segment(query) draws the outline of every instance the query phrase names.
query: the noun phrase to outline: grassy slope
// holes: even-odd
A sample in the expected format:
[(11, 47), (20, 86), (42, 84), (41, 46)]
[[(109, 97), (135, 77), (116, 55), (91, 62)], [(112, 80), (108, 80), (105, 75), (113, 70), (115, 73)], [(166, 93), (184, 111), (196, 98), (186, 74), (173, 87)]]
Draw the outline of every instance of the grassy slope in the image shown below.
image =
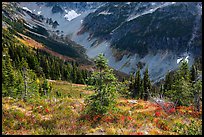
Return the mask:
[(29, 37), (19, 33), (20, 37), (21, 35), (23, 39), (17, 37), (17, 39), (23, 43), (23, 44), (31, 47), (34, 48), (40, 49), (54, 56), (58, 57), (63, 60), (68, 61), (74, 61), (76, 60), (67, 56), (62, 55), (56, 52), (51, 50), (48, 48), (44, 46), (40, 43)]
[[(147, 102), (140, 100), (136, 101), (139, 103), (134, 104), (130, 103), (127, 99), (119, 98), (116, 106), (120, 110), (116, 113), (111, 113), (106, 116), (102, 118), (100, 122), (95, 122), (97, 118), (87, 118), (83, 120), (80, 120), (84, 107), (84, 97), (88, 95), (93, 93), (93, 91), (87, 91), (85, 85), (73, 84), (67, 82), (59, 81), (51, 81), (53, 86), (53, 91), (49, 97), (42, 99), (39, 98), (31, 99), (27, 102), (23, 102), (22, 100), (17, 100), (7, 97), (2, 99), (2, 111), (3, 109), (2, 118), (2, 134), (152, 134), (150, 135), (159, 134), (178, 134), (182, 131), (177, 131), (176, 127), (183, 124), (189, 125), (193, 124), (191, 120), (195, 120), (195, 124), (190, 128), (194, 128), (197, 132), (200, 128), (202, 123), (202, 119), (199, 119), (201, 113), (196, 116), (192, 111), (191, 108), (184, 107), (177, 110), (177, 112), (171, 115), (167, 115), (161, 110), (153, 103), (148, 101)], [(54, 97), (56, 90), (64, 95), (60, 97)], [(159, 117), (154, 115), (156, 111), (160, 113)], [(81, 92), (81, 98), (79, 97)], [(131, 114), (128, 112), (131, 111)]]

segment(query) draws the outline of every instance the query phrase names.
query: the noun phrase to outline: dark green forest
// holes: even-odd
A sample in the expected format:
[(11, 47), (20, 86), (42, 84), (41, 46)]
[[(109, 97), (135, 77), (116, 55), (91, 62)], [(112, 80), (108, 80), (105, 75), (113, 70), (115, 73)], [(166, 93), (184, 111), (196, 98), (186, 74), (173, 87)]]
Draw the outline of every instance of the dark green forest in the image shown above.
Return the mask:
[[(3, 53), (2, 62), (2, 80), (3, 92), (3, 96), (9, 96), (7, 95), (16, 96), (20, 93), (28, 89), (25, 85), (26, 83), (28, 87), (30, 86), (34, 92), (42, 89), (39, 87), (43, 87), (43, 84), (46, 83), (46, 79), (58, 80), (62, 80), (80, 84), (86, 84), (86, 79), (90, 73), (86, 70), (79, 69), (79, 64), (76, 62), (66, 62), (43, 51), (39, 49), (34, 49), (30, 47), (26, 46), (18, 41), (12, 33), (6, 29), (2, 29), (2, 55)], [(38, 78), (43, 79), (44, 83), (42, 82), (39, 85)]]

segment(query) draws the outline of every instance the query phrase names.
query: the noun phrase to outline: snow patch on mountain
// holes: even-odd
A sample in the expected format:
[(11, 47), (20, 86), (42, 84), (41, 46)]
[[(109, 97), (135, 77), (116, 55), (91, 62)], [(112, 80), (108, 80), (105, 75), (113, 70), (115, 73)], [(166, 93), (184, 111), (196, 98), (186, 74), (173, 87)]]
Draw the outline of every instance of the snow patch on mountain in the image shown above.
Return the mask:
[(37, 14), (40, 15), (41, 13), (41, 11), (38, 11)]
[(81, 15), (82, 14), (77, 14), (76, 11), (72, 10), (68, 11), (66, 10), (64, 11), (68, 13), (64, 15), (64, 19), (65, 18), (69, 21), (70, 21)]
[(183, 58), (182, 56), (181, 58), (177, 59), (177, 63), (178, 65)]
[(32, 13), (32, 11), (26, 7), (22, 7), (22, 9), (26, 10)]
[(94, 10), (90, 10), (82, 13), (74, 19), (70, 21), (62, 22), (59, 21), (59, 25), (60, 24), (57, 28), (59, 30), (64, 32), (64, 34), (69, 35), (72, 40), (72, 35), (77, 35), (78, 30), (79, 31), (84, 18), (90, 13)]
[(104, 12), (101, 12), (97, 15), (108, 15), (113, 14), (106, 11), (102, 11)]
[[(52, 25), (46, 24), (44, 21), (44, 26), (47, 30), (54, 31), (58, 30), (62, 32), (63, 32), (63, 34), (70, 37), (70, 39), (75, 32), (75, 34), (79, 31), (84, 18), (86, 16), (90, 13), (95, 11), (95, 9), (88, 10), (79, 14), (80, 13), (76, 13), (76, 11), (72, 10), (65, 9), (65, 13), (63, 14), (58, 13), (54, 14), (52, 12), (52, 7), (48, 7), (44, 5), (39, 6), (34, 2), (22, 2), (20, 3), (21, 7), (28, 7), (29, 9), (33, 9), (33, 11), (31, 11), (35, 14), (38, 14), (38, 12), (46, 18), (50, 19), (51, 17), (52, 21), (57, 21), (59, 25), (55, 28), (52, 27)], [(29, 15), (25, 15), (27, 16), (25, 17), (28, 22), (34, 25), (33, 20), (32, 21)], [(62, 33), (58, 34), (61, 35)], [(35, 8), (35, 12), (34, 10)], [(38, 21), (37, 23), (39, 23)]]

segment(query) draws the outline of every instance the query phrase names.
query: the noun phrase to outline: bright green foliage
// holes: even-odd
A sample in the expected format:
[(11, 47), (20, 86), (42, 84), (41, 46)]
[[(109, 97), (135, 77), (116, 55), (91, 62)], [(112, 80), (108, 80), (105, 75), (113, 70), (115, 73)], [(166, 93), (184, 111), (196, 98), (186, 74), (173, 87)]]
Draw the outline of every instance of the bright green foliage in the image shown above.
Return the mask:
[(118, 85), (117, 90), (121, 97), (128, 98), (130, 98), (132, 94), (132, 92), (130, 92), (129, 87), (129, 81), (127, 80), (122, 81), (124, 82), (118, 82)]
[(200, 111), (200, 99), (202, 96), (202, 84), (201, 80), (198, 80), (197, 82), (192, 85), (192, 90), (194, 97), (194, 105), (197, 111)]
[(187, 81), (191, 80), (190, 79), (190, 73), (187, 61), (182, 61), (180, 66), (179, 67), (178, 74), (178, 78), (184, 77), (183, 78)]
[[(8, 96), (20, 98), (24, 98), (24, 100), (27, 96), (29, 97), (33, 94), (39, 91), (38, 85), (36, 82), (36, 75), (32, 70), (28, 69), (28, 65), (24, 58), (23, 60), (19, 62), (19, 64), (18, 68), (22, 68), (20, 69), (16, 69), (13, 65), (11, 61), (10, 56), (5, 48), (3, 52), (2, 65), (2, 88), (3, 86), (2, 91), (3, 96)], [(26, 69), (23, 69), (24, 68)]]
[(198, 80), (198, 73), (196, 69), (195, 65), (192, 65), (191, 71), (189, 71), (188, 64), (186, 61), (182, 61), (180, 65), (178, 70), (174, 72), (168, 72), (165, 79), (164, 88), (164, 95), (174, 102), (178, 104), (176, 105), (183, 105), (187, 106), (192, 104), (194, 103), (198, 111), (199, 111), (200, 105), (199, 105), (201, 93), (200, 93), (202, 89), (202, 84), (200, 80)]
[(17, 83), (18, 79), (17, 75), (17, 71), (15, 71), (12, 65), (10, 57), (7, 50), (5, 48), (2, 53), (3, 53), (2, 62), (2, 95), (5, 96), (14, 96), (14, 95), (16, 91)]
[(183, 105), (190, 105), (190, 103), (192, 103), (193, 93), (192, 95), (190, 84), (187, 80), (186, 82), (185, 80), (182, 76), (181, 79), (180, 79), (173, 83), (175, 84), (172, 85), (172, 89), (167, 91), (166, 92), (166, 96), (170, 98), (172, 100), (170, 101), (177, 102), (177, 104), (178, 106)]
[[(169, 97), (170, 99), (176, 103), (177, 101), (177, 105), (191, 105), (189, 104), (193, 103), (193, 96), (192, 87), (190, 81), (190, 77), (192, 80), (192, 75), (191, 77), (190, 72), (188, 67), (188, 63), (186, 61), (182, 61), (179, 67), (179, 71), (178, 69), (173, 75), (169, 75), (170, 73), (167, 74), (165, 84), (165, 96)], [(192, 72), (191, 74), (195, 73), (196, 72)]]
[(108, 68), (107, 64), (107, 60), (104, 58), (102, 54), (100, 54), (96, 59), (95, 61), (98, 71), (93, 72), (93, 73), (89, 79), (90, 79), (91, 83), (95, 83), (93, 87), (94, 91), (95, 89), (95, 94), (89, 96), (86, 100), (86, 113), (90, 114), (91, 115), (99, 114), (103, 114), (107, 113), (110, 109), (113, 109), (116, 102), (116, 98), (117, 92), (116, 94), (117, 86), (117, 80), (114, 75), (112, 69)]
[(40, 90), (41, 96), (46, 95), (48, 95), (51, 91), (52, 87), (50, 83), (49, 83), (47, 79), (45, 79), (42, 84), (40, 88)]
[(103, 56), (103, 54), (99, 54), (99, 55), (95, 60), (96, 66), (101, 72), (104, 68), (105, 70), (108, 66), (108, 63), (107, 58), (106, 60)]
[[(83, 70), (79, 69), (75, 62), (71, 63), (72, 62), (65, 62), (62, 60), (47, 53), (46, 52), (39, 49), (33, 49), (29, 47), (26, 46), (16, 39), (10, 30), (4, 29), (3, 28), (2, 37), (2, 45), (4, 53), (5, 54), (3, 60), (5, 59), (5, 61), (3, 61), (3, 67), (5, 74), (3, 77), (4, 81), (4, 85), (6, 83), (11, 85), (12, 83), (14, 89), (10, 89), (10, 91), (15, 92), (18, 87), (20, 91), (20, 87), (24, 87), (18, 81), (17, 87), (14, 88), (15, 79), (14, 76), (17, 75), (20, 82), (21, 80), (24, 86), (23, 74), (22, 69), (24, 65), (26, 65), (25, 67), (27, 70), (26, 74), (29, 70), (33, 70), (33, 73), (35, 73), (37, 77), (43, 77), (47, 79), (64, 80), (69, 81), (75, 83), (84, 84), (85, 80), (86, 79), (88, 75), (87, 70)], [(7, 88), (12, 87), (8, 85), (3, 87), (9, 87)], [(11, 78), (9, 81), (5, 79), (9, 78)], [(7, 75), (6, 72), (10, 73)], [(82, 71), (83, 71), (83, 75), (82, 76)], [(17, 74), (17, 73), (21, 73), (22, 74)], [(7, 76), (9, 75), (12, 75), (8, 77)], [(26, 77), (29, 77), (29, 73), (28, 76)], [(24, 93), (23, 91), (20, 92)], [(9, 63), (4, 63), (7, 62)], [(15, 75), (13, 74), (16, 73)]]
[(178, 133), (180, 135), (202, 135), (202, 126), (200, 126), (198, 122), (194, 120), (192, 120), (191, 119), (190, 124), (186, 125), (187, 124), (177, 123), (175, 124), (173, 130), (173, 131)]

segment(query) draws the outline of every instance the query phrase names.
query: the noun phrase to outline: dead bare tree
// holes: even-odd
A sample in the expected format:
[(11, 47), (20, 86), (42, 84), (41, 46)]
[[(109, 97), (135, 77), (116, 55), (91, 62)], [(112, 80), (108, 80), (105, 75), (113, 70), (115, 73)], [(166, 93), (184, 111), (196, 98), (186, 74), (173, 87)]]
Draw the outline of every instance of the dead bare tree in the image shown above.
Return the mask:
[(157, 97), (153, 97), (151, 93), (148, 91), (148, 92), (150, 99), (151, 100), (157, 104), (159, 106), (167, 113), (169, 114), (172, 113), (170, 110), (175, 109), (177, 104), (178, 100), (174, 103), (174, 102), (165, 101), (165, 100), (162, 95), (158, 95)]

